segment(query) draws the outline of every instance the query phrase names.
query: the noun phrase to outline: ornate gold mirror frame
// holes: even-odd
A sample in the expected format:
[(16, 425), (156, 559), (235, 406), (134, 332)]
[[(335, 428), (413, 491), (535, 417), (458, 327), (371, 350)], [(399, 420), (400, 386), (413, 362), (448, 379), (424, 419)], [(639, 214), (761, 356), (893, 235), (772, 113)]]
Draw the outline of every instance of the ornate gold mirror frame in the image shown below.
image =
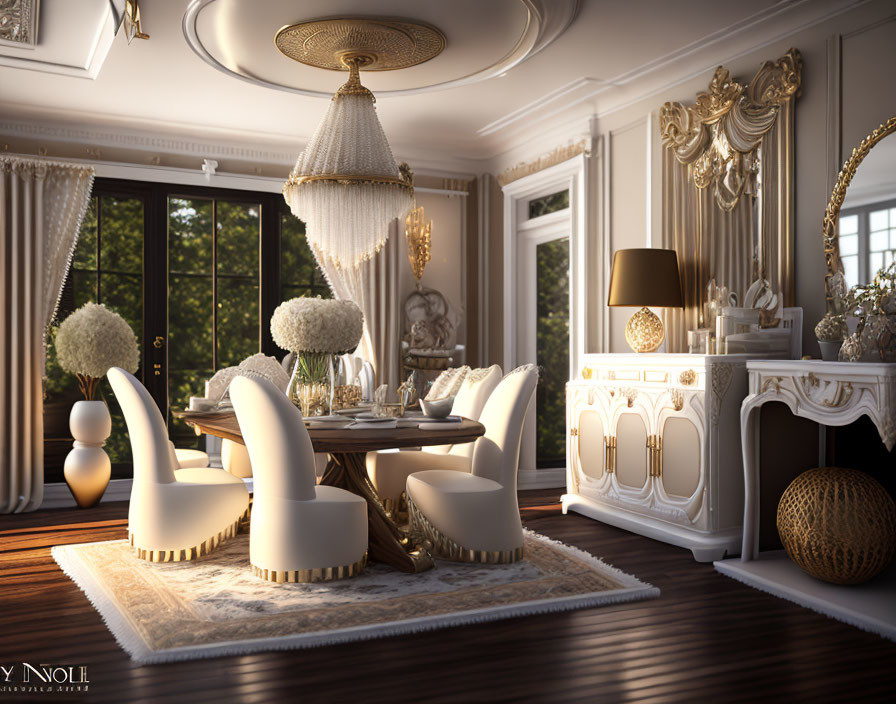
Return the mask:
[(896, 131), (896, 115), (882, 124), (862, 140), (842, 167), (825, 212), (823, 220), (823, 243), (827, 273), (825, 277), (826, 317), (843, 314), (844, 301), (847, 291), (839, 249), (839, 217), (841, 208), (846, 196), (847, 190), (859, 166), (877, 143)]

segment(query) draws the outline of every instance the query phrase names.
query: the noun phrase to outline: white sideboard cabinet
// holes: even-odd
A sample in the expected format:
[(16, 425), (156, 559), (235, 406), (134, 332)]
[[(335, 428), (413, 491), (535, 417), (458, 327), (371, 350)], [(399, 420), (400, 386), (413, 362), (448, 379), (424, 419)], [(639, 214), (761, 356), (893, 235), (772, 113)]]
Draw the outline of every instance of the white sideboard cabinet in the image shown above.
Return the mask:
[(696, 561), (707, 562), (738, 554), (741, 548), (744, 492), (739, 413), (747, 388), (746, 355), (636, 354), (586, 355), (581, 378), (567, 384), (567, 492), (562, 498), (562, 507), (606, 523), (691, 550)]

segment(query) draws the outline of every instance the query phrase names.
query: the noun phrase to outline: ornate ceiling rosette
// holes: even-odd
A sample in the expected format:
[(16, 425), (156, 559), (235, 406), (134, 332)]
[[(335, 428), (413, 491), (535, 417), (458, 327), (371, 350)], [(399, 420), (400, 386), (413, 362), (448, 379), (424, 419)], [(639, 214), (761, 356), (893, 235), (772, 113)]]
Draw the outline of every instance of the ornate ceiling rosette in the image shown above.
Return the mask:
[(712, 187), (715, 200), (721, 209), (731, 212), (744, 193), (754, 193), (762, 139), (774, 125), (781, 105), (792, 98), (799, 91), (802, 62), (799, 50), (792, 49), (777, 61), (764, 63), (750, 83), (744, 86), (732, 79), (727, 69), (718, 66), (706, 92), (699, 93), (694, 104), (686, 105), (676, 102), (667, 102), (662, 106), (660, 116), (662, 141), (680, 163), (688, 165), (692, 179), (698, 188)]

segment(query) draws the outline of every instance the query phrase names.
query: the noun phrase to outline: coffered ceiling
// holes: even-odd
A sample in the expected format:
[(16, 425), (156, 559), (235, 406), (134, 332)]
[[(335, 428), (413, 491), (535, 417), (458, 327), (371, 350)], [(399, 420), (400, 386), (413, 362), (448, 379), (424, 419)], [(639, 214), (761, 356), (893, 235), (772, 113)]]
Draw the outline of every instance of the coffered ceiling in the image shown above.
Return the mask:
[(561, 119), (582, 114), (605, 115), (645, 95), (853, 6), (862, 0), (624, 0), (192, 0), (141, 0), (143, 27), (151, 39), (128, 44), (122, 34), (113, 37), (108, 0), (41, 0), (36, 48), (26, 49), (0, 44), (0, 135), (25, 134), (51, 140), (64, 129), (98, 143), (153, 144), (162, 152), (185, 138), (252, 148), (286, 164), (314, 130), (333, 91), (345, 80), (343, 74), (305, 66), (280, 54), (272, 39), (281, 26), (319, 17), (372, 15), (422, 20), (439, 28), (447, 38), (443, 54), (419, 66), (399, 71), (362, 74), (362, 80), (378, 95), (377, 110), (395, 152), (401, 157), (470, 166), (468, 172)]

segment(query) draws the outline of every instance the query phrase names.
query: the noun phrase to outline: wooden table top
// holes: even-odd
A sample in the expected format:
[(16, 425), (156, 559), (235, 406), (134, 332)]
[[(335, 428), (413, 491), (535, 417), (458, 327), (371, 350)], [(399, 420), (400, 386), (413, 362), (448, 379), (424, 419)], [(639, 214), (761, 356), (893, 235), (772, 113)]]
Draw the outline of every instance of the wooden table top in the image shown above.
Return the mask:
[[(453, 423), (443, 428), (420, 428), (416, 426), (404, 428), (349, 429), (344, 427), (307, 427), (315, 451), (322, 453), (366, 452), (387, 449), (473, 442), (485, 433), (485, 427), (480, 423), (465, 418), (459, 423)], [(174, 414), (204, 433), (244, 443), (235, 413), (217, 413), (206, 414), (174, 412)]]

